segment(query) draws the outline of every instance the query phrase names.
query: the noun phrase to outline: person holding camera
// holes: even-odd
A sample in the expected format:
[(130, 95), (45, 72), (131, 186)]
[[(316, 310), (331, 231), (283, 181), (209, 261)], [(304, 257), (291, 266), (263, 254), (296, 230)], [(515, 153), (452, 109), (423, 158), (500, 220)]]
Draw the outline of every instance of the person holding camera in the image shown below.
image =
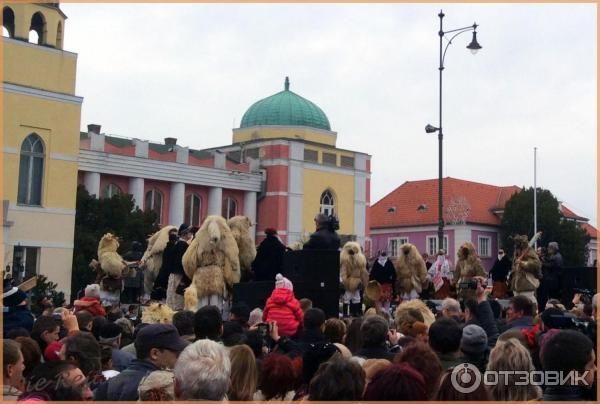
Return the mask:
[(304, 244), (303, 249), (322, 250), (339, 250), (340, 246), (340, 238), (336, 232), (339, 228), (339, 221), (333, 216), (328, 216), (322, 213), (320, 213), (315, 216), (316, 231), (311, 234), (309, 241)]

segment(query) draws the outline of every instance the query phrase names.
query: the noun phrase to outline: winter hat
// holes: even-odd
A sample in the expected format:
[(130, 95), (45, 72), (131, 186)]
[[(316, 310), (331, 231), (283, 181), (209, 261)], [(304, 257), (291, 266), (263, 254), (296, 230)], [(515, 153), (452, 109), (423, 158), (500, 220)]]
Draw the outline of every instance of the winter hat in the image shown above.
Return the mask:
[(174, 400), (174, 374), (172, 371), (164, 370), (158, 370), (149, 373), (140, 381), (138, 388), (140, 399), (155, 401), (163, 400), (161, 401), (169, 401)]
[(291, 281), (280, 274), (277, 274), (276, 277), (275, 288), (281, 288), (288, 289), (292, 291), (293, 291), (293, 285)]
[(464, 327), (463, 330), (461, 342), (461, 350), (466, 353), (478, 354), (484, 352), (487, 348), (487, 342), (488, 344), (487, 336), (485, 332), (481, 327), (477, 325), (472, 324)]
[(17, 306), (25, 300), (27, 299), (27, 295), (22, 291), (20, 289), (9, 284), (4, 287), (2, 298), (2, 304), (6, 307), (13, 307)]
[(110, 343), (114, 341), (118, 337), (122, 334), (123, 330), (120, 326), (114, 323), (108, 323), (104, 324), (100, 329), (99, 342)]
[(61, 340), (55, 341), (48, 345), (44, 351), (44, 359), (47, 361), (56, 361), (60, 360), (59, 354), (62, 348), (63, 344), (64, 343)]
[(186, 223), (182, 223), (179, 227), (178, 231), (178, 235), (182, 236), (183, 235), (190, 232), (191, 231), (191, 227), (187, 224)]
[(93, 297), (100, 298), (100, 288), (99, 284), (89, 284), (85, 289), (85, 296), (88, 297)]

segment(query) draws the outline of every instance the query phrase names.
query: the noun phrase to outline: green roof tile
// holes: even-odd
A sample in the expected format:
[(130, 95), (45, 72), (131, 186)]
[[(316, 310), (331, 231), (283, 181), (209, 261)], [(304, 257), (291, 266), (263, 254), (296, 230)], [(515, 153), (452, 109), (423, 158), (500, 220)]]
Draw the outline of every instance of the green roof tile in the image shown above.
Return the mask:
[(317, 105), (293, 92), (289, 90), (289, 80), (286, 76), (285, 86), (285, 90), (268, 97), (260, 100), (253, 104), (245, 113), (242, 118), (240, 128), (264, 125), (305, 126), (320, 129), (331, 130), (329, 121), (326, 115)]

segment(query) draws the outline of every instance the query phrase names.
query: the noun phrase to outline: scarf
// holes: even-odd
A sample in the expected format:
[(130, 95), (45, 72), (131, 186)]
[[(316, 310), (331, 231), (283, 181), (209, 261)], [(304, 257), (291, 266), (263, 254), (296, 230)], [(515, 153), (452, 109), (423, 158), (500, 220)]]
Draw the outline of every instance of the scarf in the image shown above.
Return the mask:
[(378, 262), (381, 266), (385, 266), (385, 264), (387, 261), (388, 257), (386, 256), (379, 256), (378, 258)]

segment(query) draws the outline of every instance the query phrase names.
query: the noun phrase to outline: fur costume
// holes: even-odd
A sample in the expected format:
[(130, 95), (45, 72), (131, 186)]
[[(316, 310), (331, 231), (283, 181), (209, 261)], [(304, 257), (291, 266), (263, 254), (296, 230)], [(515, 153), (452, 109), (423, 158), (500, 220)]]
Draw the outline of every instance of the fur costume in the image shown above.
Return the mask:
[(418, 297), (427, 281), (427, 271), (425, 263), (417, 248), (413, 244), (405, 243), (400, 248), (399, 256), (395, 264), (397, 278), (396, 285), (396, 292), (405, 300), (410, 300)]
[(231, 231), (232, 235), (236, 242), (239, 250), (239, 257), (241, 273), (242, 273), (242, 278), (247, 279), (253, 278), (253, 275), (251, 266), (257, 254), (255, 243), (250, 234), (252, 223), (248, 217), (244, 216), (235, 216), (226, 221)]
[(119, 245), (117, 238), (112, 233), (106, 233), (102, 238), (99, 243), (97, 252), (99, 265), (103, 272), (104, 273), (109, 276), (116, 279), (120, 279), (127, 267), (127, 265), (121, 256), (117, 252)]
[(340, 254), (340, 277), (345, 290), (350, 292), (354, 292), (360, 288), (365, 289), (369, 281), (369, 275), (366, 269), (367, 262), (364, 254), (362, 253), (360, 245), (356, 242), (349, 241), (345, 244)]
[(192, 281), (191, 285), (184, 291), (184, 304), (186, 309), (194, 311), (207, 304), (214, 304), (222, 308), (233, 285), (240, 281), (239, 248), (225, 219), (220, 216), (208, 216), (196, 234), (185, 253), (182, 260), (185, 273)]
[(514, 252), (510, 282), (511, 289), (517, 294), (525, 292), (534, 292), (539, 286), (542, 275), (542, 264), (534, 249), (530, 244), (526, 235), (514, 236)]
[[(470, 242), (465, 242), (459, 249), (457, 253), (458, 260), (455, 267), (454, 280), (457, 286), (461, 283), (471, 281), (475, 276), (488, 277), (476, 252), (474, 244)], [(475, 297), (475, 289), (466, 289), (457, 287), (458, 296), (463, 299)]]
[(169, 233), (173, 230), (177, 230), (176, 226), (169, 225), (164, 227), (152, 235), (148, 240), (148, 246), (140, 262), (140, 268), (144, 268), (144, 293), (148, 299), (152, 291), (154, 282), (162, 266), (162, 254), (169, 240)]
[(362, 304), (359, 289), (365, 289), (369, 281), (369, 275), (366, 269), (367, 263), (366, 257), (362, 252), (360, 244), (349, 240), (343, 247), (340, 254), (340, 280), (345, 291), (342, 297), (343, 305), (343, 312), (345, 317), (350, 316), (359, 316), (362, 312)]
[(401, 323), (410, 315), (412, 315), (411, 310), (415, 309), (419, 311), (422, 316), (424, 320), (425, 325), (429, 326), (435, 321), (435, 317), (431, 310), (427, 306), (422, 300), (418, 299), (413, 299), (413, 300), (401, 303), (398, 307), (395, 314), (395, 318), (397, 329), (400, 329)]
[(165, 304), (155, 302), (147, 306), (143, 310), (141, 321), (145, 324), (171, 324), (174, 311)]
[(291, 251), (299, 251), (303, 249), (303, 242), (299, 241), (297, 241), (288, 245), (286, 248)]

